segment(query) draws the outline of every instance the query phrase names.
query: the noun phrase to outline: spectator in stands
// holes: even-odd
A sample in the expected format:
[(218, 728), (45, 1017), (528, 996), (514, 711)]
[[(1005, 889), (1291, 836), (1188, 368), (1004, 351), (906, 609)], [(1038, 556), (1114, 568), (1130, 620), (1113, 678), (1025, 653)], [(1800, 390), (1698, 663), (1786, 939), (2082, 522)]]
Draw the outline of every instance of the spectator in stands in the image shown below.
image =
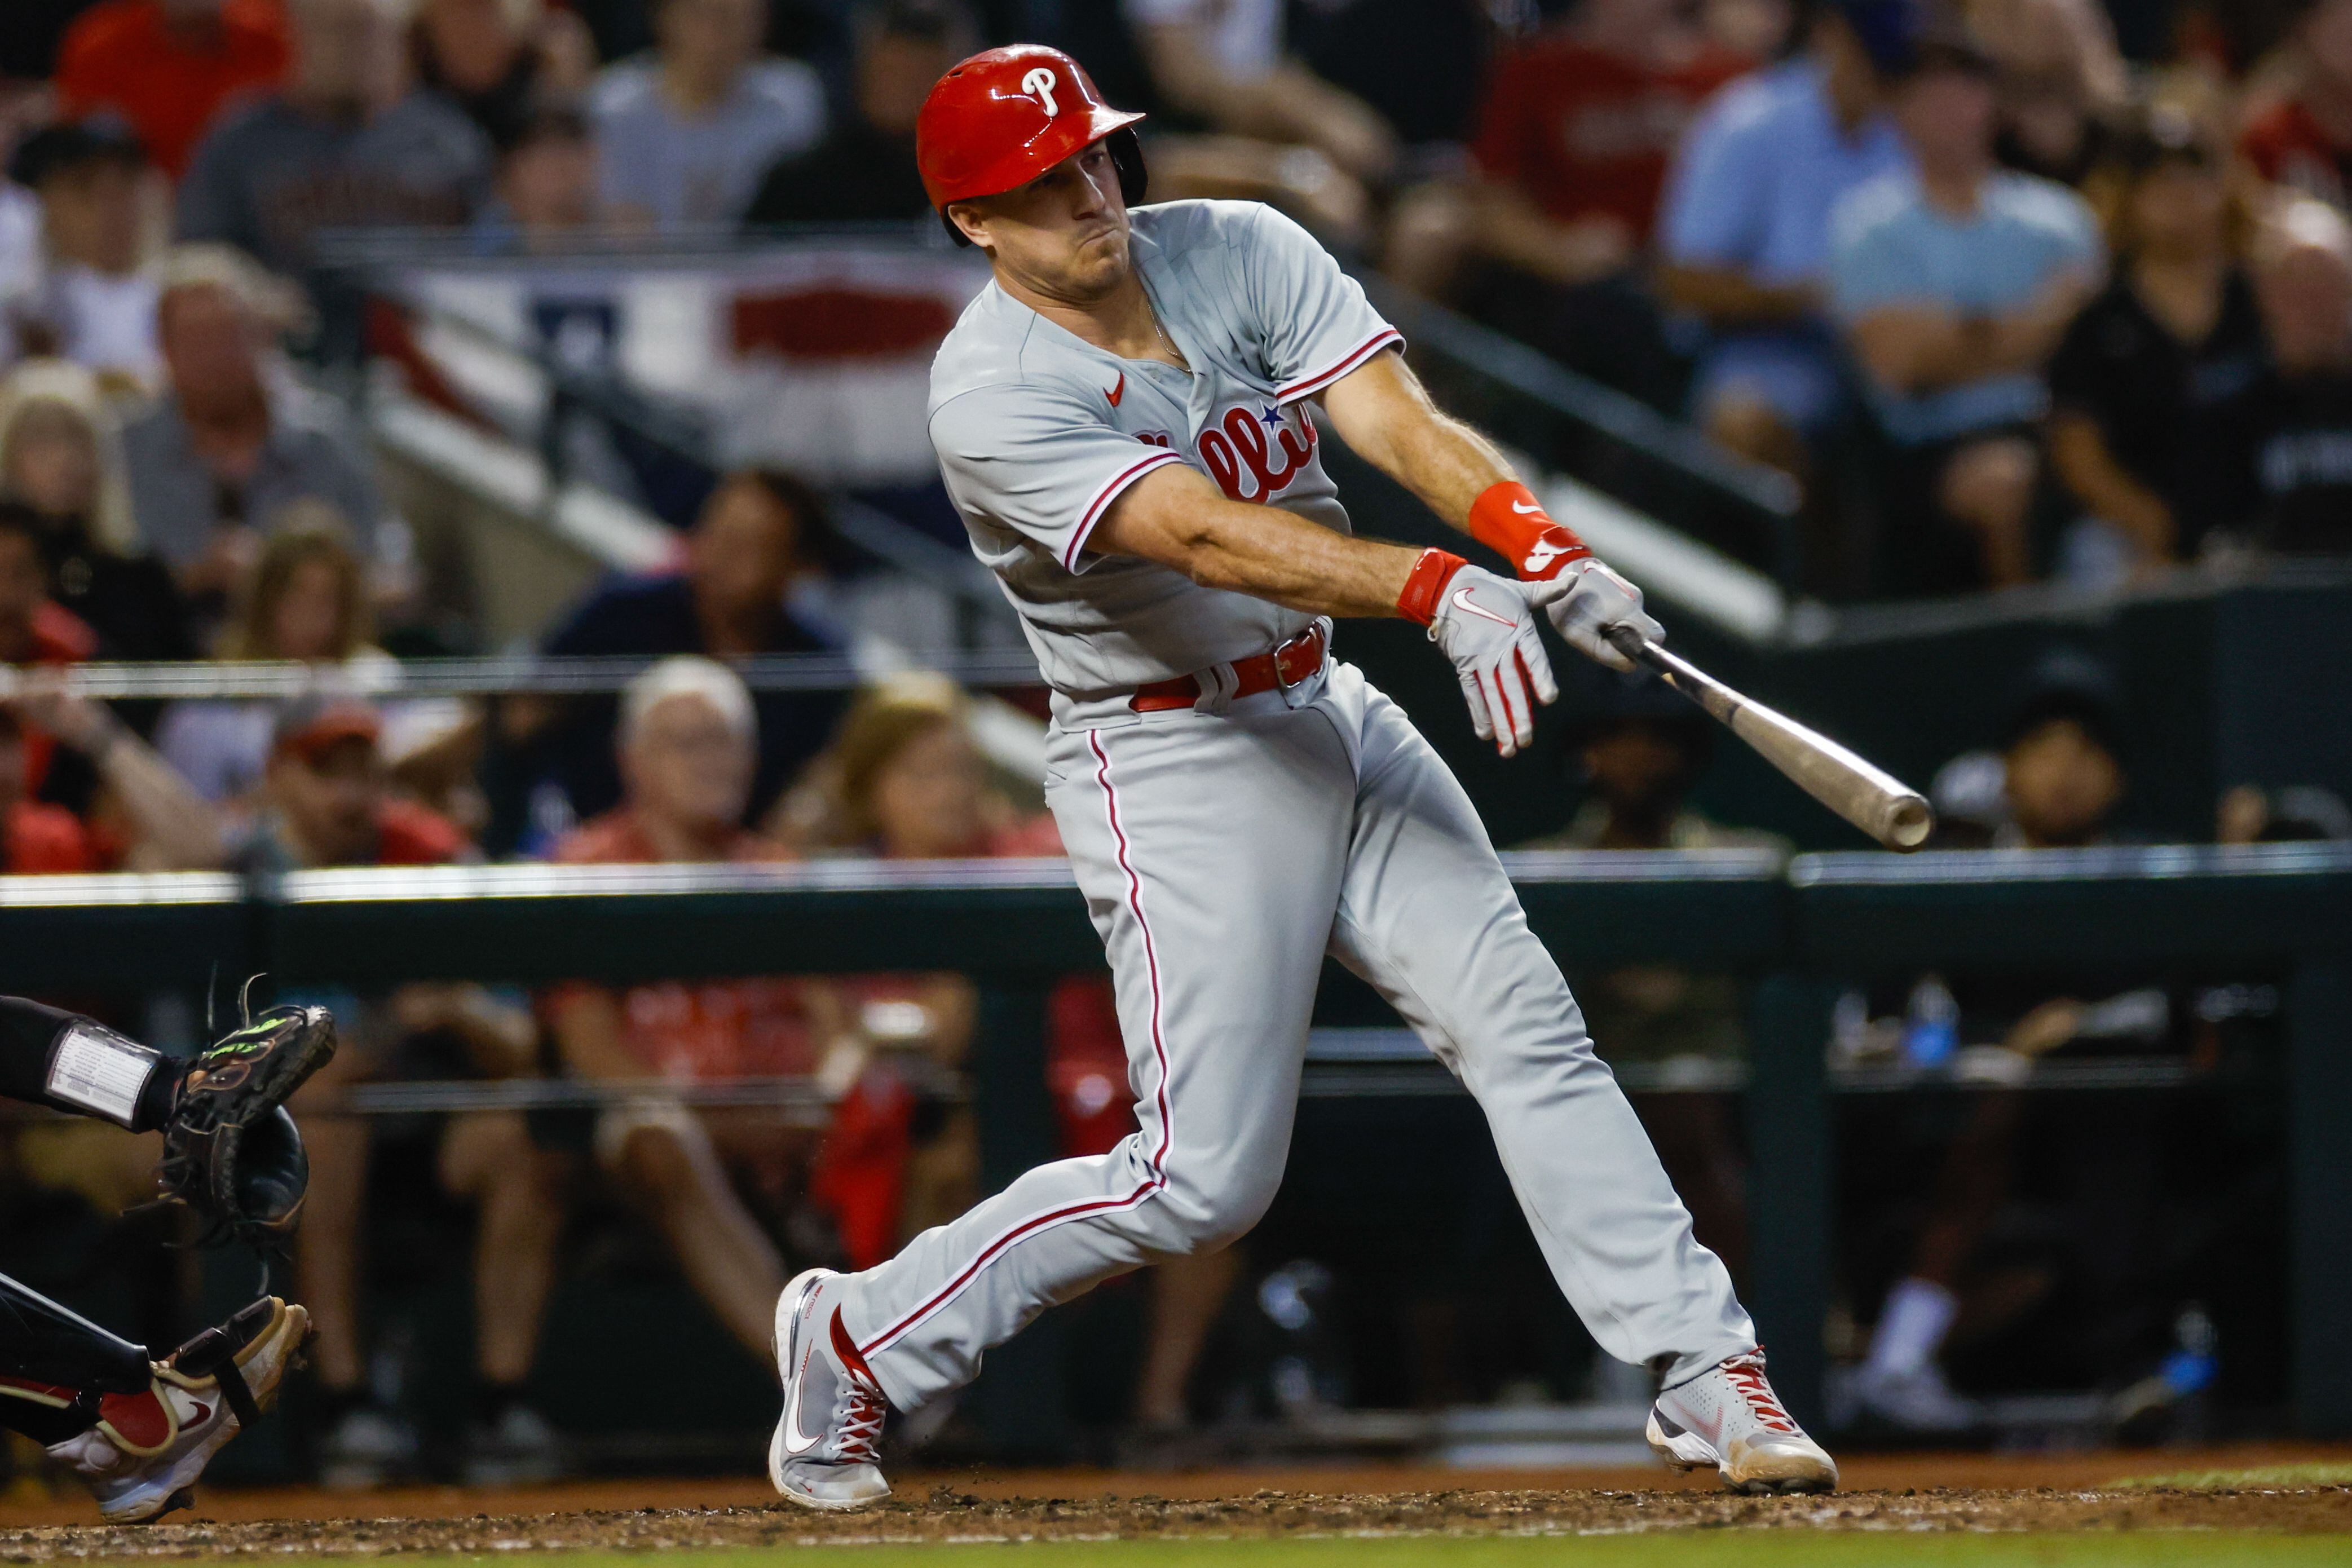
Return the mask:
[(88, 873), (97, 869), (97, 855), (81, 820), (67, 808), (32, 798), (26, 785), (28, 737), (11, 706), (0, 703), (0, 874), (16, 875)]
[(1668, 179), (1659, 226), (1657, 286), (1667, 303), (1699, 318), (1711, 332), (1690, 393), (1695, 416), (1718, 444), (1749, 457), (1802, 475), (1808, 465), (1808, 444), (1831, 431), (1846, 410), (1843, 354), (1823, 315), (1831, 212), (1845, 194), (1874, 178), (1908, 166), (1903, 139), (1885, 113), (1887, 78), (1910, 68), (1923, 0), (1829, 0), (1815, 12), (1804, 54), (1724, 89), (1693, 125)]
[(22, 141), (10, 162), (9, 177), (38, 195), (42, 213), (43, 276), (34, 294), (18, 308), (19, 340), (42, 340), (38, 347), (101, 372), (122, 391), (146, 391), (160, 365), (154, 333), (155, 284), (143, 269), (150, 170), (140, 144), (127, 132), (99, 123), (50, 126)]
[[(739, 1178), (782, 1220), (796, 1207), (812, 1140), (771, 1110), (697, 1112), (677, 1102), (619, 1103), (599, 1114), (593, 1144), (598, 1163), (619, 1191), (656, 1223), (689, 1281), (717, 1318), (755, 1360), (769, 1357), (774, 1303), (787, 1276), (777, 1247), (736, 1189)], [(782, 846), (741, 826), (757, 753), (754, 705), (740, 676), (706, 657), (678, 656), (664, 660), (635, 679), (624, 695), (617, 743), (625, 789), (621, 804), (558, 843), (551, 858), (562, 863), (771, 862), (790, 858)], [(575, 1077), (605, 1082), (693, 1082), (816, 1076), (840, 1025), (830, 988), (823, 983), (772, 977), (610, 988), (582, 981), (553, 989), (541, 1003), (564, 1064)]]
[[(102, 705), (71, 693), (62, 670), (30, 671), (1, 705), (17, 730), (21, 760), (29, 743), (54, 743), (53, 758), (70, 761), (84, 777), (85, 807), (75, 815), (81, 832), (83, 865), (51, 869), (150, 872), (217, 869), (226, 857), (221, 821), (215, 813), (159, 755)], [(48, 779), (50, 796), (58, 795), (61, 765)]]
[[(1575, 989), (1596, 1048), (1612, 1064), (1638, 1063), (1687, 1079), (1684, 1092), (1636, 1096), (1634, 1103), (1693, 1217), (1698, 1239), (1744, 1278), (1748, 1237), (1738, 1103), (1724, 1075), (1737, 1072), (1748, 1051), (1740, 988), (1736, 977), (1645, 965), (1579, 977)], [(1772, 834), (1719, 825), (1686, 803), (1712, 756), (1713, 728), (1706, 716), (1653, 676), (1608, 674), (1581, 720), (1578, 753), (1589, 788), (1588, 798), (1565, 830), (1521, 846), (1530, 850), (1765, 850), (1785, 856), (1790, 846)]]
[(2280, 85), (2258, 87), (2241, 140), (2241, 149), (2264, 179), (2342, 208), (2352, 203), (2352, 0), (2296, 0), (2296, 15), (2280, 61)]
[(1396, 132), (1370, 104), (1313, 74), (1286, 47), (1284, 6), (1276, 0), (1118, 0), (1159, 96), (1181, 117), (1206, 129), (1207, 137), (1157, 135), (1152, 144), (1153, 179), (1160, 198), (1205, 195), (1254, 197), (1279, 204), (1313, 226), (1341, 239), (1360, 240), (1370, 234), (1371, 190), (1396, 172), (1400, 152)]
[(418, 81), (464, 109), (494, 147), (504, 148), (515, 142), (537, 106), (550, 100), (569, 100), (586, 89), (595, 65), (594, 43), (583, 21), (569, 9), (540, 0), (419, 0), (412, 37)]
[(199, 144), (178, 193), (177, 229), (183, 241), (221, 241), (240, 247), (276, 273), (315, 278), (320, 231), (336, 227), (448, 228), (465, 224), (486, 194), (490, 168), (489, 144), (466, 115), (443, 96), (415, 86), (401, 22), (404, 0), (287, 0), (293, 43), (292, 69), (282, 90), (224, 115)]
[(93, 377), (81, 365), (45, 359), (23, 362), (0, 383), (0, 497), (26, 508), (40, 526), (53, 598), (93, 629), (102, 658), (162, 661), (194, 657), (198, 653), (186, 610), (168, 569), (141, 549), (112, 419)]
[(1474, 149), (1480, 178), (1474, 189), (1468, 235), (1474, 255), (1489, 264), (1490, 277), (1472, 281), (1473, 309), (1574, 368), (1664, 406), (1677, 393), (1680, 372), (1638, 271), (1649, 244), (1669, 160), (1703, 100), (1751, 63), (1714, 46), (1672, 0), (1580, 0), (1559, 23), (1504, 51), (1490, 75)]
[(976, 35), (969, 16), (954, 0), (874, 0), (858, 7), (853, 18), (855, 50), (852, 100), (820, 144), (780, 160), (769, 169), (744, 217), (748, 226), (927, 218), (931, 211), (915, 162), (914, 131), (918, 112), (931, 86), (956, 62), (976, 47)]
[(499, 148), (494, 196), (477, 222), (474, 235), (483, 249), (500, 252), (558, 253), (602, 221), (603, 210), (598, 178), (598, 155), (593, 126), (584, 111), (567, 101), (549, 100), (527, 108)]
[(2076, 504), (2123, 539), (2126, 556), (2140, 567), (2196, 557), (2207, 534), (2244, 530), (2262, 507), (2253, 461), (2267, 353), (2261, 317), (2243, 262), (2253, 229), (2250, 205), (2232, 182), (2227, 142), (2176, 108), (2158, 105), (2120, 129), (2094, 182), (2116, 267), (2109, 282), (2070, 327), (2048, 370), (2054, 410), (2049, 433), (2052, 466)]
[(605, 202), (620, 220), (667, 229), (697, 225), (733, 225), (740, 219), (772, 163), (814, 147), (825, 133), (824, 87), (815, 71), (803, 62), (761, 55), (767, 0), (655, 0), (653, 17), (657, 46), (653, 54), (608, 66), (596, 81), (589, 101), (598, 131)]
[(380, 566), (379, 588), (405, 557), (405, 531), (384, 510), (367, 459), (333, 402), (301, 386), (275, 356), (271, 328), (289, 314), (268, 280), (226, 246), (188, 246), (167, 256), (159, 274), (158, 337), (166, 371), (166, 392), (122, 433), (132, 504), (145, 546), (172, 566), (190, 599), (216, 610), (249, 570), (262, 538), (289, 503), (305, 497), (327, 501), (350, 521), (362, 553)]
[[(378, 1406), (368, 1386), (360, 1305), (363, 1212), (373, 1129), (365, 1117), (338, 1113), (332, 1102), (352, 1084), (391, 1077), (517, 1077), (534, 1073), (536, 1032), (527, 1009), (475, 985), (410, 985), (379, 998), (341, 993), (306, 998), (333, 1008), (342, 1047), (294, 1102), (310, 1155), (312, 1179), (295, 1271), (318, 1333), (313, 1349), (326, 1431), (315, 1452), (329, 1485), (368, 1486), (402, 1472), (415, 1458), (415, 1435), (395, 1412)], [(485, 1479), (542, 1479), (553, 1470), (554, 1437), (522, 1397), (552, 1279), (561, 1223), (551, 1160), (534, 1146), (520, 1112), (468, 1112), (447, 1119), (435, 1152), (440, 1186), (478, 1210), (474, 1258), (476, 1397), (467, 1453), (469, 1469)], [(327, 866), (436, 864), (471, 857), (471, 847), (447, 821), (389, 793), (378, 745), (382, 719), (365, 702), (327, 693), (289, 703), (278, 716), (266, 780), (267, 808), (236, 860), (241, 871), (282, 873)]]
[[(545, 651), (555, 655), (660, 655), (692, 653), (729, 660), (768, 654), (824, 652), (835, 644), (796, 600), (796, 590), (821, 577), (827, 525), (823, 502), (804, 483), (778, 470), (746, 470), (731, 476), (714, 491), (685, 540), (683, 570), (617, 580), (599, 590), (547, 641)], [(763, 812), (794, 771), (822, 747), (841, 708), (832, 693), (770, 692), (758, 696), (760, 761), (749, 800), (753, 814)], [(614, 706), (604, 701), (582, 704), (554, 735), (556, 773), (573, 810), (583, 819), (611, 810), (622, 795), (614, 760)], [(509, 719), (509, 738), (520, 738), (543, 728), (543, 718)]]
[[(1975, 1293), (1974, 1329), (1981, 1333), (2022, 1312), (2049, 1283), (2042, 1272), (1988, 1278), (1977, 1253), (2015, 1184), (2027, 1103), (2016, 1090), (2034, 1061), (2079, 1040), (2099, 1038), (2147, 1045), (2169, 1034), (2169, 1005), (2163, 991), (2128, 990), (2095, 1008), (2077, 998), (2083, 977), (1955, 977), (1946, 999), (1957, 998), (1961, 1040), (1999, 1046), (1997, 1053), (1973, 1055), (1969, 1080), (1976, 1089), (1961, 1129), (1949, 1142), (1905, 1273), (1886, 1296), (1853, 1390), (1864, 1409), (1893, 1426), (1917, 1431), (1957, 1431), (1978, 1424), (1979, 1409), (1951, 1389), (1937, 1357)], [(2117, 736), (2117, 695), (2110, 676), (2090, 660), (2062, 651), (2046, 657), (2032, 670), (2011, 726), (2003, 759), (2008, 821), (1994, 836), (1995, 847), (2032, 850), (2080, 847), (2105, 842), (2127, 783)], [(2105, 1125), (2077, 1117), (2066, 1144), (2106, 1158)], [(2132, 1167), (2121, 1161), (2077, 1180), (2085, 1192), (2138, 1180)], [(2084, 1244), (2087, 1255), (2113, 1250), (2118, 1235)]]
[(1895, 106), (1916, 170), (1874, 183), (1841, 204), (1832, 221), (1832, 303), (1870, 383), (1877, 420), (1892, 445), (1880, 580), (1895, 594), (1946, 593), (2023, 583), (2033, 575), (2032, 514), (2041, 477), (2040, 429), (2049, 401), (2041, 369), (2100, 279), (2102, 251), (2092, 214), (2075, 193), (2051, 182), (1999, 169), (1992, 160), (1997, 91), (1990, 61), (1964, 30), (1940, 27), (1922, 37)]
[(283, 80), (289, 57), (285, 19), (278, 0), (102, 0), (78, 16), (63, 39), (55, 77), (61, 111), (71, 120), (110, 116), (128, 126), (160, 167), (175, 181), (184, 173), (195, 146), (225, 106), (242, 95), (269, 91)]
[(2352, 227), (2337, 209), (2307, 200), (2289, 204), (2264, 233), (2257, 253), (2257, 289), (2273, 354), (2273, 372), (2257, 394), (2260, 439), (2255, 468), (2263, 495), (2263, 514), (2256, 537), (2268, 549), (2291, 553), (2352, 554)]
[[(397, 663), (373, 643), (364, 567), (350, 548), (341, 518), (319, 502), (295, 502), (279, 529), (264, 544), (250, 580), (236, 595), (235, 612), (215, 651), (221, 660), (299, 661), (353, 690), (368, 690), (397, 680)], [(177, 702), (167, 709), (156, 731), (158, 748), (202, 795), (243, 815), (257, 805), (278, 711), (267, 701)]]
[(2126, 68), (2116, 44), (2113, 24), (2097, 0), (1968, 0), (1963, 8), (1974, 36), (1982, 40), (1998, 62), (2001, 100), (1995, 153), (2003, 166), (2077, 186), (2099, 160), (2112, 120), (2125, 110), (2128, 92)]
[(22, 505), (0, 505), (0, 665), (68, 664), (93, 657), (98, 639), (88, 624), (56, 602), (50, 593), (46, 555), (47, 531), (37, 515)]

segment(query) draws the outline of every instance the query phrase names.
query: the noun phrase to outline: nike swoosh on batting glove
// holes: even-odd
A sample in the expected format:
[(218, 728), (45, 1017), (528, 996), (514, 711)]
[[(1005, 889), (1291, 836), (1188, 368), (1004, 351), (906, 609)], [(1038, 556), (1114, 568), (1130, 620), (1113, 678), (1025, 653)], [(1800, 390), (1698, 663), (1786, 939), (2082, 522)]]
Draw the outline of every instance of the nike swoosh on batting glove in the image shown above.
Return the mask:
[(1482, 739), (1492, 739), (1501, 756), (1509, 758), (1533, 742), (1535, 707), (1557, 699), (1558, 686), (1537, 630), (1540, 608), (1569, 589), (1568, 581), (1517, 583), (1465, 563), (1444, 551), (1429, 550), (1420, 559), (1400, 601), (1400, 612), (1427, 625), (1429, 636), (1453, 663), (1475, 732)]

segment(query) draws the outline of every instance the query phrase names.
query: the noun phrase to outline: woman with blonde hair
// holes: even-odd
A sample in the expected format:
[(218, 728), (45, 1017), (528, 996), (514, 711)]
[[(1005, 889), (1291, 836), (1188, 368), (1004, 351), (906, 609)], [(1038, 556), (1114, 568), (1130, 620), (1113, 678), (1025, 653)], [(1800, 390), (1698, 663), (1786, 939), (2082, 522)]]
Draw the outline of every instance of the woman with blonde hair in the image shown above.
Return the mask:
[(191, 658), (197, 653), (184, 604), (167, 569), (147, 555), (133, 518), (112, 414), (91, 371), (67, 360), (37, 359), (23, 361), (0, 382), (0, 496), (27, 508), (40, 523), (53, 598), (93, 628), (103, 657), (139, 660)]
[[(326, 502), (293, 502), (272, 520), (271, 531), (236, 600), (232, 619), (221, 632), (216, 655), (223, 660), (290, 662), (312, 666), (322, 683), (361, 692), (380, 689), (397, 675), (396, 661), (374, 644), (364, 566), (351, 545), (341, 515)], [(168, 709), (157, 732), (158, 749), (209, 800), (235, 803), (257, 790), (268, 758), (277, 705), (265, 701), (210, 700), (180, 703)]]

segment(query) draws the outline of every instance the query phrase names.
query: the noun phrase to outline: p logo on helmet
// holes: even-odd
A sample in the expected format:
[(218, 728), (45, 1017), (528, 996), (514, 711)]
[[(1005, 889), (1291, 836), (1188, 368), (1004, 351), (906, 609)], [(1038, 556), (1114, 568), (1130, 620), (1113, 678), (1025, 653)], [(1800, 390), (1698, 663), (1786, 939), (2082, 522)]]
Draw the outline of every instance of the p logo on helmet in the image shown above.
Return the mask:
[(999, 194), (1026, 184), (1089, 146), (1105, 141), (1119, 175), (1122, 195), (1129, 206), (1141, 203), (1147, 179), (1141, 150), (1132, 127), (1145, 116), (1108, 106), (1082, 65), (1060, 50), (1039, 45), (1015, 45), (978, 53), (953, 67), (931, 88), (917, 120), (917, 159), (926, 192), (951, 236), (960, 244), (970, 243), (945, 213), (950, 204)]

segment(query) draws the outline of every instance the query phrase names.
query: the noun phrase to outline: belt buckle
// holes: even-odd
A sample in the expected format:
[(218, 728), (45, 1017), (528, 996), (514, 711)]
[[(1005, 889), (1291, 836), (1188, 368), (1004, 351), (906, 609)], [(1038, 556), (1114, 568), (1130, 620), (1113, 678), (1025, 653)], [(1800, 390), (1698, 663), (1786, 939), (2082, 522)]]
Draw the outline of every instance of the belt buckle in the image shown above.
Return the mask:
[[(1309, 627), (1276, 646), (1272, 654), (1271, 664), (1276, 690), (1286, 695), (1297, 685), (1316, 674), (1322, 663), (1321, 653), (1328, 629), (1319, 619)], [(1295, 650), (1312, 653), (1315, 663), (1296, 680), (1290, 679), (1286, 669), (1286, 658)]]

